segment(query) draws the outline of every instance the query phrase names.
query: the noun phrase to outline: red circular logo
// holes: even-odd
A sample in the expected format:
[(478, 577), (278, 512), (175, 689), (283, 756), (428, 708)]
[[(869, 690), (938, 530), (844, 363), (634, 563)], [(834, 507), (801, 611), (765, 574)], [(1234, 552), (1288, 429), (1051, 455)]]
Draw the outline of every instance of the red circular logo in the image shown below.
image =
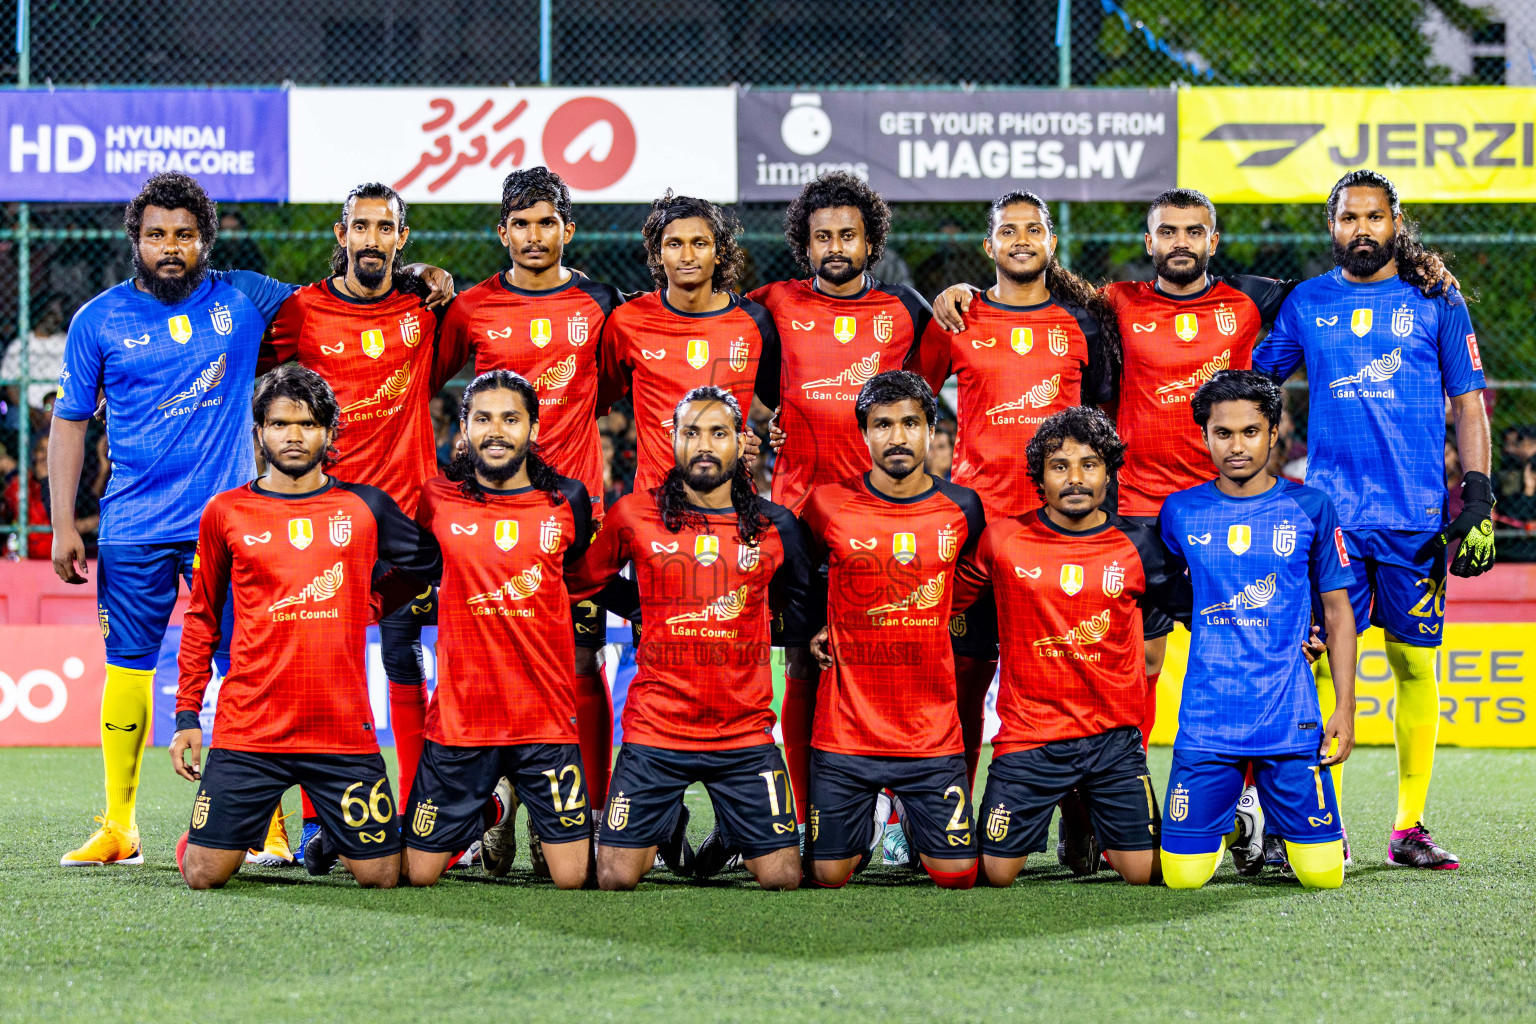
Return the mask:
[(542, 138), (542, 149), (546, 165), (565, 180), (572, 189), (584, 191), (600, 190), (617, 183), (632, 166), (636, 148), (636, 138), (633, 126), (624, 111), (612, 102), (599, 97), (587, 96), (570, 100), (558, 108), (547, 121)]

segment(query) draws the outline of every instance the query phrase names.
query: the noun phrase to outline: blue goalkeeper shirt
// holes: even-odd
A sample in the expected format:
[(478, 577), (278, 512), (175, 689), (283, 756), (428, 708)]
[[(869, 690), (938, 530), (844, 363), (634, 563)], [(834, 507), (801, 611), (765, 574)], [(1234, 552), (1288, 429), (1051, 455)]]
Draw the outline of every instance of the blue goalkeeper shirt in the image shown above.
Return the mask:
[(1468, 308), (1458, 292), (1430, 299), (1397, 277), (1370, 284), (1350, 283), (1337, 268), (1298, 285), (1283, 304), (1268, 338), (1254, 351), (1253, 368), (1285, 380), (1304, 359), (1309, 386), (1307, 483), (1331, 497), (1345, 529), (1380, 528), (1423, 532), (1438, 530), (1444, 523), (1446, 497), (1444, 461), (1445, 399), (1486, 387)]
[(112, 473), (101, 506), (99, 538), (101, 544), (148, 544), (196, 541), (203, 507), (216, 494), (254, 478), (251, 401), (259, 348), (267, 326), (294, 288), (253, 272), (211, 272), (184, 302), (167, 306), (128, 280), (96, 296), (75, 315), (69, 329), (54, 415), (73, 421), (88, 420), (97, 409), (99, 391), (105, 394)]
[(1260, 756), (1316, 751), (1320, 744), (1322, 725), (1314, 680), (1301, 649), (1312, 624), (1313, 594), (1345, 588), (1353, 579), (1333, 503), (1320, 490), (1279, 479), (1267, 493), (1240, 499), (1222, 493), (1213, 481), (1175, 493), (1165, 500), (1159, 519), (1161, 536), (1174, 559), (1188, 567), (1193, 592), (1192, 641), (1182, 691), (1176, 748), (1212, 753)]

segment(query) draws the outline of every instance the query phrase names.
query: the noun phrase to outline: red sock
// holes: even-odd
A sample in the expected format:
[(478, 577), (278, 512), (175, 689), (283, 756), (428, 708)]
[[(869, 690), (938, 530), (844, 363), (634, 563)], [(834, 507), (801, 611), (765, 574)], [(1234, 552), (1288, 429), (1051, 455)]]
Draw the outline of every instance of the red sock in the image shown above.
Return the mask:
[(1255, 785), (1252, 761), (1251, 761), (1246, 765), (1244, 786), (1246, 787)]
[(968, 870), (957, 872), (942, 872), (934, 870), (925, 863), (923, 868), (939, 887), (949, 889), (970, 889), (974, 887), (977, 878), (979, 862), (974, 862)]
[(986, 696), (997, 669), (997, 661), (957, 655), (955, 659), (957, 690), (957, 703), (962, 732), (969, 785), (973, 790), (979, 762), (985, 718), (985, 706)]
[(591, 808), (595, 811), (605, 807), (612, 761), (613, 709), (611, 695), (601, 673), (575, 675), (576, 707), (579, 743)]
[(184, 832), (180, 837), (175, 847), (175, 861), (178, 871), (182, 873), (184, 878), (184, 859), (189, 840), (189, 833)]
[(1157, 715), (1157, 682), (1161, 673), (1159, 672), (1148, 677), (1148, 684), (1143, 721), (1141, 725), (1144, 750), (1148, 748), (1151, 733), (1154, 727)]
[(399, 767), (398, 810), (401, 815), (406, 815), (409, 804), (411, 788), (424, 744), (424, 728), (427, 705), (427, 691), (425, 683), (401, 684), (391, 681), (389, 685), (390, 717)]
[(805, 824), (808, 794), (810, 747), (818, 681), (814, 679), (801, 679), (786, 675), (780, 718), (785, 758), (793, 794), (797, 824)]
[(318, 816), (308, 795), (307, 791), (301, 788), (301, 807), (302, 819), (305, 823), (314, 822), (318, 822)]

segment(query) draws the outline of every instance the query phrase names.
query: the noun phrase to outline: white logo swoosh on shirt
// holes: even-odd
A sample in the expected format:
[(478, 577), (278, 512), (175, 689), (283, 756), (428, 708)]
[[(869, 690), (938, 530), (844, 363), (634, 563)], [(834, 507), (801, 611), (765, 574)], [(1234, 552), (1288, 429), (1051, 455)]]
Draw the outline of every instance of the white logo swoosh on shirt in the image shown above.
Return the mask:
[(1193, 534), (1187, 534), (1187, 542), (1193, 544), (1199, 544), (1203, 545), (1209, 543), (1212, 535), (1208, 532), (1203, 535), (1198, 536)]
[(677, 541), (670, 544), (666, 544), (652, 541), (651, 548), (653, 553), (676, 553), (680, 547)]
[(653, 351), (641, 348), (642, 357), (648, 360), (659, 360), (664, 358), (666, 354), (664, 349)]
[(456, 523), (451, 523), (451, 533), (457, 535), (475, 535), (478, 529), (478, 523), (470, 525), (466, 527)]
[(1330, 318), (1325, 318), (1320, 316), (1316, 317), (1316, 326), (1336, 326), (1338, 322), (1338, 316), (1336, 315)]
[(248, 546), (260, 543), (266, 543), (270, 542), (271, 536), (270, 530), (259, 535), (244, 535), (243, 540)]
[(1152, 333), (1156, 328), (1156, 321), (1144, 324), (1133, 322), (1133, 332), (1138, 333)]

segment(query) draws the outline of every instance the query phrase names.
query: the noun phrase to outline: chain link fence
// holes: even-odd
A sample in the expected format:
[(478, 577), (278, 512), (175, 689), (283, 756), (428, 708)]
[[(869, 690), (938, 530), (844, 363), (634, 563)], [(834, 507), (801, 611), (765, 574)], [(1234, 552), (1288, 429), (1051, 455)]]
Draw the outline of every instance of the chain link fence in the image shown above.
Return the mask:
[[(1536, 80), (1536, 3), (1520, 0), (959, 0), (922, 5), (854, 0), (835, 5), (768, 0), (247, 0), (237, 6), (211, 0), (33, 0), (27, 5), (29, 86), (361, 84), (769, 85), (823, 88), (881, 85), (1162, 86), (1177, 82), (1243, 85), (1533, 84)], [(68, 319), (83, 302), (132, 273), (119, 205), (11, 204), (0, 208), (0, 336), (10, 339), (0, 366), (0, 529), (9, 533), (11, 556), (49, 554), (46, 447), (49, 404)], [(1509, 521), (1500, 556), (1536, 559), (1519, 523), (1536, 519), (1536, 371), (1536, 339), (1528, 312), (1536, 303), (1536, 205), (1462, 204), (1412, 207), (1430, 247), (1455, 256), (1450, 267), (1477, 301), (1472, 309), (1491, 383), (1496, 473)], [(899, 204), (882, 277), (910, 282), (927, 298), (956, 281), (988, 284), (993, 272), (979, 245), (987, 217), (983, 204)], [(214, 265), (261, 270), (286, 281), (307, 282), (325, 275), (337, 210), (329, 206), (226, 204)], [(1212, 271), (1299, 278), (1331, 266), (1320, 205), (1223, 205), (1222, 243)], [(491, 206), (419, 205), (411, 210), (411, 258), (442, 265), (465, 287), (506, 267)], [(1151, 276), (1141, 243), (1144, 206), (1122, 203), (1078, 203), (1060, 217), (1063, 252), (1076, 270), (1097, 281)], [(629, 291), (651, 287), (639, 239), (643, 206), (586, 205), (568, 263)], [(777, 205), (741, 204), (748, 264), (742, 289), (795, 274)], [(99, 424), (91, 434), (75, 516), (88, 535), (109, 469)], [(0, 58), (0, 81), (17, 82), (25, 66), (16, 52)], [(1297, 446), (1305, 443), (1305, 400), (1293, 394)], [(624, 477), (622, 423), (615, 427), (616, 478)], [(1060, 12), (1070, 29), (1066, 47), (1056, 45)], [(0, 4), (0, 18), (19, 14), (11, 0)]]

